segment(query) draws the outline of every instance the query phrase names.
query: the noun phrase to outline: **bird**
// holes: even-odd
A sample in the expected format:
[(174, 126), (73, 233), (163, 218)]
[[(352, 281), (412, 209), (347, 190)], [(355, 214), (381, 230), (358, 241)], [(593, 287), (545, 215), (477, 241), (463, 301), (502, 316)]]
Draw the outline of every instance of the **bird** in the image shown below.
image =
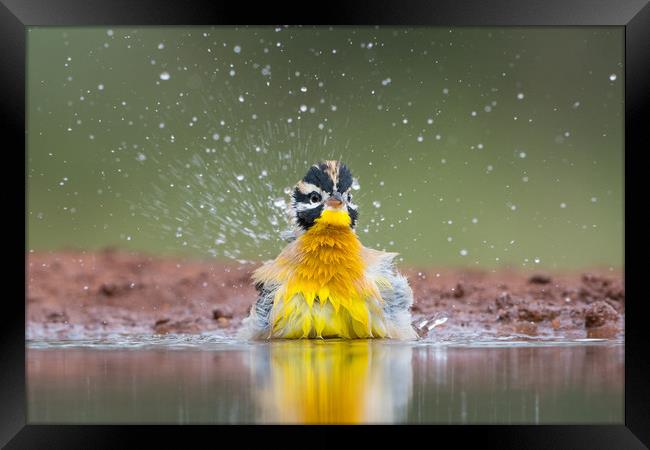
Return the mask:
[(404, 340), (417, 340), (417, 335), (411, 324), (410, 309), (413, 303), (413, 294), (406, 277), (396, 269), (395, 260), (398, 253), (381, 251), (363, 246), (355, 230), (358, 218), (358, 205), (354, 203), (352, 196), (354, 180), (349, 168), (338, 160), (326, 160), (310, 166), (305, 176), (294, 186), (289, 205), (290, 221), (295, 231), (293, 240), (287, 244), (275, 259), (265, 262), (252, 273), (252, 279), (259, 295), (238, 332), (239, 338), (251, 340), (292, 339), (361, 339), (382, 338)]

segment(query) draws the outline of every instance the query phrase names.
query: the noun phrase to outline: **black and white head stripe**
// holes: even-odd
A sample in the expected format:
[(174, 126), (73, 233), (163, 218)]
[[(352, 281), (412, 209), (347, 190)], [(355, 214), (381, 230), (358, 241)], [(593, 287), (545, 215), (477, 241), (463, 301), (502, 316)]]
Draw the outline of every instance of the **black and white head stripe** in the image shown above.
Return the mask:
[(296, 223), (305, 230), (310, 228), (323, 211), (325, 201), (336, 192), (342, 196), (346, 204), (346, 208), (352, 220), (351, 224), (354, 228), (358, 216), (357, 207), (351, 200), (351, 189), (353, 182), (352, 174), (346, 166), (335, 160), (329, 160), (310, 167), (307, 173), (294, 189), (291, 206), (295, 216)]

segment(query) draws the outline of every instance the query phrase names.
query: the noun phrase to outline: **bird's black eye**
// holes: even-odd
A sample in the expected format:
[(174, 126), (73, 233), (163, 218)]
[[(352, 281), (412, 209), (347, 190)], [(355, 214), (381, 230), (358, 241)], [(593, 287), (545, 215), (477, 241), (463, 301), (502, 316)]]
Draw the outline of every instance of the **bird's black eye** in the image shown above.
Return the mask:
[(347, 201), (350, 202), (352, 198), (352, 197), (351, 193), (347, 193)]
[(314, 192), (310, 195), (310, 200), (312, 203), (316, 203), (321, 201), (321, 197), (318, 193)]

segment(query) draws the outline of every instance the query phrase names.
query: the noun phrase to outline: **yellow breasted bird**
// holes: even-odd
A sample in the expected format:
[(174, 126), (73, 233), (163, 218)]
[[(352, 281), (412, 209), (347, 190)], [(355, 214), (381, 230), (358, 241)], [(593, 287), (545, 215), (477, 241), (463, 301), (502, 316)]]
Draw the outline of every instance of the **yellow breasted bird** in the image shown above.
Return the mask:
[(416, 339), (416, 334), (411, 325), (410, 307), (413, 302), (413, 295), (406, 279), (395, 268), (393, 260), (397, 254), (367, 248), (362, 245), (354, 229), (358, 216), (357, 206), (353, 203), (351, 194), (353, 179), (350, 170), (338, 161), (326, 161), (312, 166), (302, 180), (297, 183), (292, 195), (291, 214), (296, 230), (296, 239), (289, 243), (277, 257), (258, 268), (252, 276), (260, 295), (244, 322), (239, 337), (248, 339), (299, 338), (375, 338)]

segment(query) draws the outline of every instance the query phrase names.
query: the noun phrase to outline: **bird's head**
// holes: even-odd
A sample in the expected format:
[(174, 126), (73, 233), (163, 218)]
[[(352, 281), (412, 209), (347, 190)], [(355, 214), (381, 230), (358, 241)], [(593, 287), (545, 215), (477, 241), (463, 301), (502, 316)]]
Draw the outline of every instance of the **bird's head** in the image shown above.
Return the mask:
[(307, 173), (296, 185), (292, 195), (291, 210), (293, 216), (298, 227), (305, 231), (312, 227), (317, 222), (337, 226), (347, 226), (354, 228), (358, 216), (357, 207), (352, 201), (351, 193), (353, 181), (352, 174), (346, 166), (339, 161), (329, 160), (310, 167)]

